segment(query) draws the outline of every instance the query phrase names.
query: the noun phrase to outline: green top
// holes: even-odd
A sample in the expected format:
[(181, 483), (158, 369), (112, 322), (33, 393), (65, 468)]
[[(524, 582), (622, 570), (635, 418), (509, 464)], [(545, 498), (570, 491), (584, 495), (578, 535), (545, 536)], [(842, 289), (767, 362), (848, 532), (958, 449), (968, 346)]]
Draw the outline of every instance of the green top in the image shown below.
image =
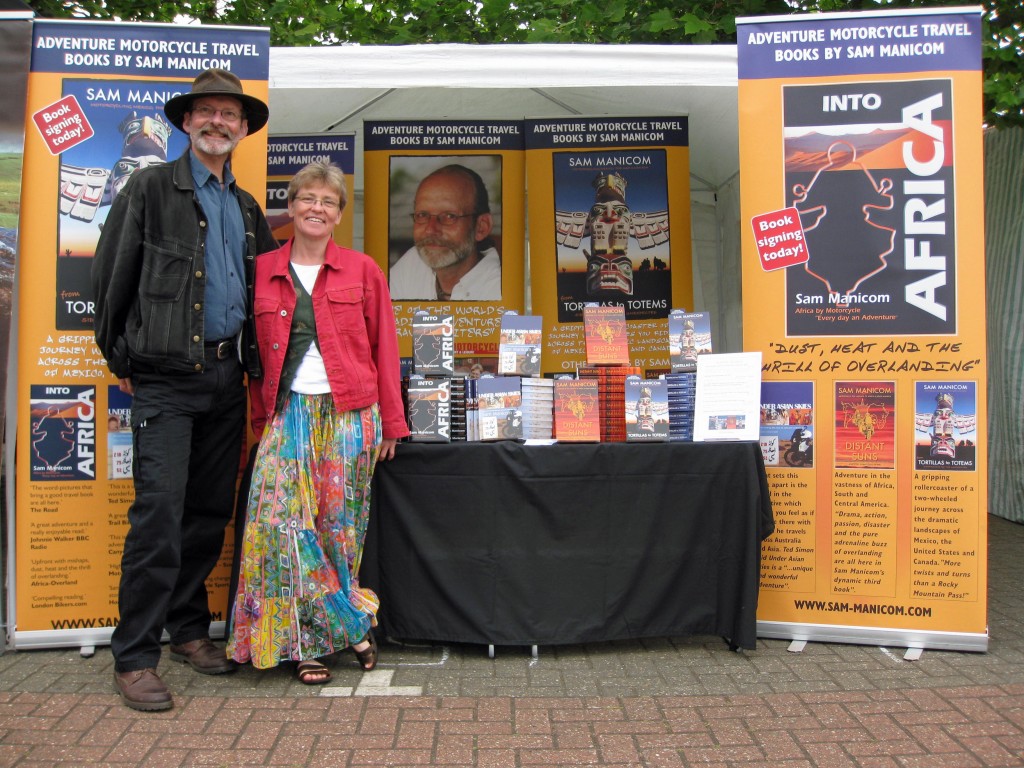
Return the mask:
[(289, 265), (289, 270), (296, 293), (296, 304), (294, 309), (288, 344), (282, 371), (276, 406), (277, 412), (282, 409), (300, 364), (312, 344), (316, 343), (319, 350), (312, 297), (306, 290), (292, 265)]

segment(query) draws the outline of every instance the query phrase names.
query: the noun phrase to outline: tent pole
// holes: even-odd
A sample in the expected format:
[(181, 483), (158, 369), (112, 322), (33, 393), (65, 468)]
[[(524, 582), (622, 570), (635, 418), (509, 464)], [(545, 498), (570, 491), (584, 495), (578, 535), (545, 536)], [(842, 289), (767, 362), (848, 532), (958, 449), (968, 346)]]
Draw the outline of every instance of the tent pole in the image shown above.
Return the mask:
[(329, 132), (339, 125), (352, 118), (379, 101), (387, 97), (397, 89), (392, 88), (387, 90), (362, 104), (321, 130), (324, 132)]

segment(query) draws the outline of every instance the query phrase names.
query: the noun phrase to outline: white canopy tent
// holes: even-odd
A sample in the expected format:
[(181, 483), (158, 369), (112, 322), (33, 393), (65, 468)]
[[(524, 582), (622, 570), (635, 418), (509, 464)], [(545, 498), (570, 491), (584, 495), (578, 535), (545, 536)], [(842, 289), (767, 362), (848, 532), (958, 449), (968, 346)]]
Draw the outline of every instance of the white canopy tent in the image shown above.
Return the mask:
[(357, 248), (361, 242), (362, 208), (362, 122), (367, 119), (509, 119), (568, 116), (646, 116), (687, 115), (689, 126), (695, 305), (686, 309), (712, 311), (716, 351), (739, 351), (741, 344), (740, 321), (737, 65), (736, 46), (652, 45), (443, 45), (314, 47), (270, 49), (270, 132), (274, 135), (332, 132), (356, 134), (355, 217)]

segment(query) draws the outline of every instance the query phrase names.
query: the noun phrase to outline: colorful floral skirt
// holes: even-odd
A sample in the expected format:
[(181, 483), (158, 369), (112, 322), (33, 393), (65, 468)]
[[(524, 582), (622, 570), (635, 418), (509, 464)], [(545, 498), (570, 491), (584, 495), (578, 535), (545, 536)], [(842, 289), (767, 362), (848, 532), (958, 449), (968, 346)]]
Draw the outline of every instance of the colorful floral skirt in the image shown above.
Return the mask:
[(284, 408), (268, 424), (258, 446), (249, 494), (238, 587), (227, 648), (228, 657), (263, 670), (284, 661), (320, 658), (361, 641), (375, 621), (379, 600), (371, 590), (359, 587), (358, 578), (368, 519), (371, 480), (382, 437), (378, 406), (337, 413), (331, 395), (305, 395), (291, 393)]

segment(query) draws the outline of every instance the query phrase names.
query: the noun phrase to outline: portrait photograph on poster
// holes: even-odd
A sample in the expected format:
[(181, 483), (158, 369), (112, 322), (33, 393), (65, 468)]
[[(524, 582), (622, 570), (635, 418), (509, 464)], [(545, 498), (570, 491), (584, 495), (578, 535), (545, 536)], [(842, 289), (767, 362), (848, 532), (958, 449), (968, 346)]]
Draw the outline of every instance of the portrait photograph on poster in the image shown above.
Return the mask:
[(585, 150), (552, 154), (557, 251), (558, 322), (581, 322), (583, 303), (596, 301), (621, 305), (627, 309), (627, 320), (665, 318), (671, 305), (671, 256), (668, 207), (666, 154), (664, 148), (626, 151)]
[[(388, 273), (391, 296), (394, 301), (421, 300), (444, 301), (500, 300), (502, 296), (502, 155), (391, 156), (389, 160)], [(455, 288), (443, 285), (437, 271), (461, 263), (472, 265), (458, 279)]]

